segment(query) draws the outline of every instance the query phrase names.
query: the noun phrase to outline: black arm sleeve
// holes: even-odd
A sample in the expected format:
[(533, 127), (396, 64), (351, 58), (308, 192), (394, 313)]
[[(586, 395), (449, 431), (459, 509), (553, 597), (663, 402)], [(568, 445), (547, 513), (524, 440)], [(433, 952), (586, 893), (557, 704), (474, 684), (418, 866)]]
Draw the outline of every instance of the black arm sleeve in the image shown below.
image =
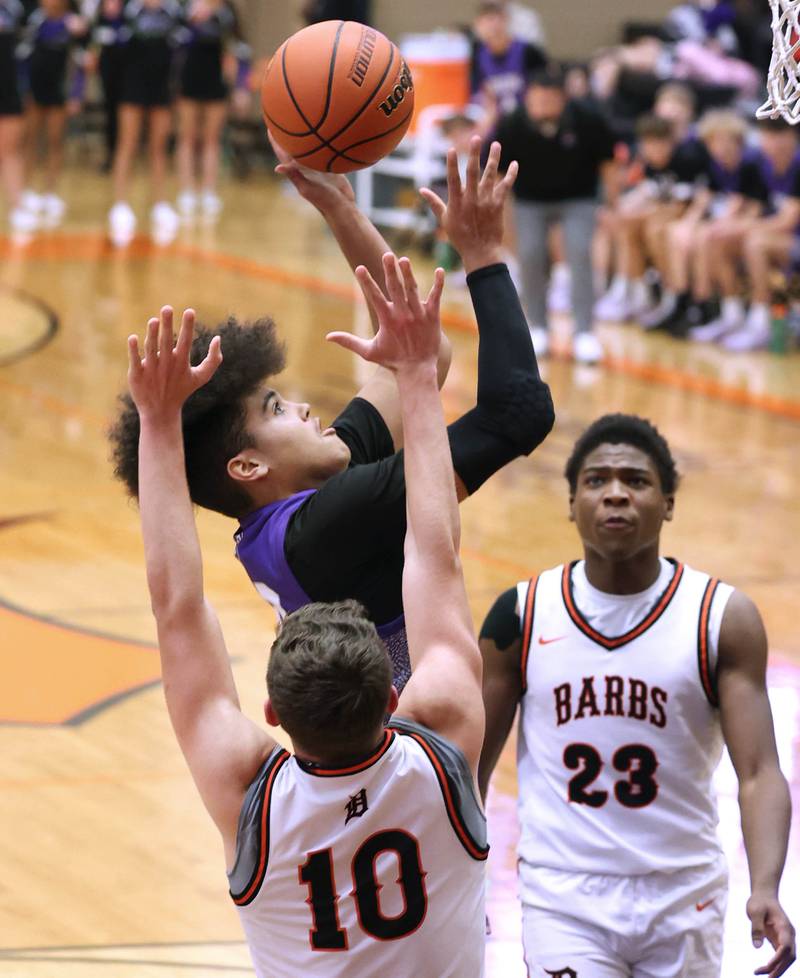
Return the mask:
[(479, 334), (477, 405), (448, 428), (454, 467), (469, 493), (473, 492), (494, 473), (516, 457), (530, 454), (544, 439), (554, 424), (554, 410), (548, 386), (541, 380), (525, 316), (507, 268), (502, 263), (472, 271), (467, 279), (477, 319)]
[(499, 596), (488, 613), (481, 628), (479, 638), (492, 640), (499, 650), (506, 650), (520, 635), (520, 621), (517, 611), (517, 589), (512, 587)]

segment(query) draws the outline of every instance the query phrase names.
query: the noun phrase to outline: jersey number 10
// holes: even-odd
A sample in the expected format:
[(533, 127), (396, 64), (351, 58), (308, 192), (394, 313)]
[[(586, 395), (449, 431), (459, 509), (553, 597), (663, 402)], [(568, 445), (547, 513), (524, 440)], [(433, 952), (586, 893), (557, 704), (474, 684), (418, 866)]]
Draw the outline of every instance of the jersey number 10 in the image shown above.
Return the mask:
[[(421, 925), (426, 915), (427, 901), (418, 843), (414, 837), (401, 830), (390, 830), (377, 833), (366, 840), (355, 853), (352, 862), (353, 893), (360, 927), (368, 935), (378, 940), (393, 940), (410, 935)], [(347, 931), (340, 927), (337, 910), (338, 896), (334, 877), (332, 849), (327, 849), (310, 853), (306, 862), (298, 867), (299, 881), (307, 886), (314, 927), (309, 932), (312, 949), (322, 951), (342, 951), (348, 948)], [(375, 864), (378, 857), (387, 852), (396, 854), (400, 869), (398, 882), (403, 891), (404, 909), (397, 917), (387, 917), (382, 913), (379, 900), (381, 886), (376, 877)]]

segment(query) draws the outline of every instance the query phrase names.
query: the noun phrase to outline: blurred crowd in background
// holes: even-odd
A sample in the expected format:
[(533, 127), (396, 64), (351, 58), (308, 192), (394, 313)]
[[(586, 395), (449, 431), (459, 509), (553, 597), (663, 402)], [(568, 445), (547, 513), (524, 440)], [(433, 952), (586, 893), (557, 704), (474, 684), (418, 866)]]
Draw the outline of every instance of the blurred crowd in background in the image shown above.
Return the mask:
[[(674, 7), (662, 22), (621, 24), (619, 43), (596, 51), (587, 62), (552, 60), (544, 26), (534, 9), (519, 3), (487, 0), (473, 6), (469, 24), (443, 24), (469, 40), (468, 99), (439, 118), (442, 136), (463, 154), (474, 135), (503, 143), (503, 160), (518, 159), (521, 167), (509, 216), (508, 246), (539, 354), (548, 352), (550, 312), (573, 314), (575, 359), (594, 363), (603, 356), (594, 323), (630, 320), (681, 339), (722, 344), (730, 352), (791, 346), (791, 329), (776, 337), (775, 312), (800, 265), (800, 155), (795, 130), (780, 120), (755, 121), (755, 110), (763, 100), (772, 46), (769, 8), (762, 0), (689, 0)], [(139, 222), (130, 201), (131, 176), (140, 156), (149, 178), (151, 235), (160, 243), (172, 241), (182, 223), (217, 220), (223, 204), (218, 187), (222, 146), (231, 160), (250, 137), (268, 153), (256, 97), (263, 65), (252, 63), (247, 27), (232, 0), (38, 0), (0, 0), (0, 163), (11, 231), (24, 236), (62, 223), (68, 204), (60, 190), (66, 139), (95, 127), (105, 151), (96, 166), (109, 175), (108, 234), (121, 247), (133, 238)], [(341, 18), (371, 22), (370, 0), (309, 0), (298, 11), (304, 23)]]

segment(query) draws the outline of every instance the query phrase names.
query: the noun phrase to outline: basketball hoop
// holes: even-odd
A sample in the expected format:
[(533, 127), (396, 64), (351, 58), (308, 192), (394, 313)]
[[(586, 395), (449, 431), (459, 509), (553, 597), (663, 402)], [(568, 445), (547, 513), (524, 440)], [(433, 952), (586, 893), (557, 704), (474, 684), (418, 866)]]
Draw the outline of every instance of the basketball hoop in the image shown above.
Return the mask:
[(767, 80), (768, 99), (756, 112), (757, 118), (782, 118), (793, 125), (800, 123), (800, 20), (800, 0), (769, 0), (772, 11), (773, 50)]

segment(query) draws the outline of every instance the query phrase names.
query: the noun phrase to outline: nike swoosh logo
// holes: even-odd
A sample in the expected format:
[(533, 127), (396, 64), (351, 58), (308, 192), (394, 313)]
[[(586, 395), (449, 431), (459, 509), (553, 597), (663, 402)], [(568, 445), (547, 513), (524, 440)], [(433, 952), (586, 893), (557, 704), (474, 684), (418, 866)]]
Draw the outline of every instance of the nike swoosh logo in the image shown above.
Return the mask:
[(701, 912), (709, 906), (714, 902), (714, 898), (709, 900), (701, 903), (696, 903), (696, 911)]
[(538, 643), (541, 645), (545, 645), (549, 644), (563, 640), (567, 636), (561, 636), (550, 638), (545, 638), (539, 635)]

